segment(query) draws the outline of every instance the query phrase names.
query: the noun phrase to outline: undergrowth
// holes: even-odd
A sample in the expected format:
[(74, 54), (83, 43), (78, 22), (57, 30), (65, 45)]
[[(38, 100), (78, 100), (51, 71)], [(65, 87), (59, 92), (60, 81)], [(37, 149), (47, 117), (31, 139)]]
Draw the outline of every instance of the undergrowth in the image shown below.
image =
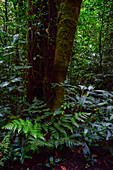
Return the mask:
[[(22, 164), (26, 158), (32, 158), (33, 153), (35, 152), (39, 154), (42, 148), (46, 147), (48, 151), (52, 149), (53, 151), (56, 147), (57, 149), (61, 146), (66, 146), (72, 149), (76, 146), (81, 146), (83, 147), (82, 151), (87, 160), (93, 164), (96, 162), (96, 158), (94, 156), (94, 151), (92, 151), (92, 147), (96, 148), (101, 145), (104, 154), (108, 154), (113, 155), (113, 147), (112, 143), (113, 135), (113, 117), (112, 113), (113, 109), (113, 93), (108, 92), (103, 90), (96, 90), (91, 86), (87, 87), (83, 86), (79, 86), (79, 92), (80, 93), (75, 94), (78, 90), (77, 86), (68, 86), (67, 90), (65, 102), (62, 107), (54, 112), (50, 112), (45, 103), (40, 101), (35, 98), (32, 104), (25, 102), (28, 108), (23, 110), (23, 117), (17, 118), (9, 121), (9, 123), (2, 127), (3, 130), (10, 132), (8, 136), (6, 135), (1, 143), (2, 149), (0, 149), (0, 152), (2, 156), (1, 161), (1, 165), (3, 166), (5, 161), (7, 161), (10, 157), (13, 161), (20, 160)], [(4, 140), (8, 138), (7, 142), (4, 146)]]

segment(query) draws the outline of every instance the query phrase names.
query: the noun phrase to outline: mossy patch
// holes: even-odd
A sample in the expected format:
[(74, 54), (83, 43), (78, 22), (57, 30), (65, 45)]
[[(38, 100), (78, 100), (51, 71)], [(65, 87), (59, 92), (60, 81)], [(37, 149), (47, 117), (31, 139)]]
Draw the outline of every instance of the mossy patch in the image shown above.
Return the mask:
[[(66, 0), (63, 7), (62, 12), (58, 26), (57, 36), (56, 41), (56, 49), (55, 53), (54, 70), (54, 83), (58, 83), (57, 84), (61, 82), (63, 83), (66, 77), (67, 70), (70, 59), (72, 55), (73, 40), (74, 40), (76, 29), (78, 21), (78, 18), (80, 10), (80, 4), (81, 0)], [(64, 88), (63, 86), (59, 86), (57, 85), (54, 90), (54, 97), (53, 110), (58, 109), (63, 102), (64, 100)]]

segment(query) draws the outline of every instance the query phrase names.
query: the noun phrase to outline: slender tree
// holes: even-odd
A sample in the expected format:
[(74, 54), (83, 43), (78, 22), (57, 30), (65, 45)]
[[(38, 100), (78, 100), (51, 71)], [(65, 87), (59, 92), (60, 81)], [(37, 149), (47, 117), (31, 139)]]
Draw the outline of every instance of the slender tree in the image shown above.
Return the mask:
[[(7, 33), (7, 26), (8, 18), (7, 5), (7, 0), (5, 0), (5, 23), (4, 28), (6, 35)], [(4, 41), (5, 47), (7, 44), (7, 39), (5, 35)]]

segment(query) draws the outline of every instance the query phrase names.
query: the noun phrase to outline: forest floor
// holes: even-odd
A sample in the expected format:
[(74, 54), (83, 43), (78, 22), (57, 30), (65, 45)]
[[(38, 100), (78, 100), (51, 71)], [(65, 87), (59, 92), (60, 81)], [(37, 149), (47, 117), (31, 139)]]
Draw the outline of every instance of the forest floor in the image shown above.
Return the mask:
[(37, 156), (36, 155), (31, 159), (26, 160), (22, 165), (18, 161), (11, 164), (11, 167), (13, 168), (4, 167), (3, 170), (10, 170), (8, 169), (17, 170), (86, 170), (84, 169), (91, 170), (113, 170), (113, 156), (105, 155), (107, 156), (99, 157), (98, 155), (94, 155), (96, 159), (96, 161), (92, 166), (90, 162), (86, 161), (86, 160), (83, 155), (82, 150), (82, 148), (75, 148), (74, 152), (69, 149), (66, 148), (64, 149), (58, 153), (56, 152), (58, 151), (54, 151), (54, 159), (55, 161), (55, 157), (62, 158), (62, 160), (58, 163), (51, 163), (51, 165), (49, 168), (46, 166), (45, 165), (49, 163), (50, 164), (49, 158), (53, 156), (51, 152), (47, 154), (47, 152), (44, 153)]

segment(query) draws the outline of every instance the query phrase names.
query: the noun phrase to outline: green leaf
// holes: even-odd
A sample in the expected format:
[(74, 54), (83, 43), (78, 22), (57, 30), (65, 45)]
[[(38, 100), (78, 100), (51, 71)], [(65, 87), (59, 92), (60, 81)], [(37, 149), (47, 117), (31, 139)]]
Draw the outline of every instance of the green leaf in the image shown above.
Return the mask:
[(51, 136), (58, 140), (59, 138), (59, 133), (57, 131), (55, 134), (54, 132)]
[(37, 133), (37, 137), (41, 139), (45, 140), (44, 135), (42, 133), (38, 132)]
[(79, 138), (82, 138), (82, 135), (80, 134), (71, 134), (73, 135), (69, 136), (69, 138), (77, 138), (75, 137)]
[(23, 126), (23, 131), (25, 134), (29, 132), (30, 129), (29, 129), (27, 125)]
[(107, 111), (111, 112), (113, 110), (113, 106), (108, 106), (107, 109)]
[(13, 120), (12, 124), (13, 123), (14, 124), (13, 128), (14, 132), (19, 126), (20, 122), (17, 120)]
[(83, 122), (85, 121), (78, 116), (78, 113), (75, 113), (75, 117), (74, 115), (75, 119), (77, 119), (79, 121)]
[(24, 120), (20, 118), (18, 120), (20, 121), (22, 125), (26, 125), (26, 124), (25, 120)]
[(8, 85), (11, 83), (7, 81), (5, 82), (4, 82), (1, 84), (0, 85), (1, 89), (3, 87), (9, 86)]
[(62, 123), (61, 125), (68, 128), (71, 132), (72, 133), (73, 133), (73, 129), (71, 125), (68, 123), (64, 123), (66, 124)]
[(43, 124), (42, 127), (45, 131), (46, 132), (48, 133), (49, 128), (48, 127), (46, 124)]
[(34, 126), (34, 128), (36, 131), (40, 131), (41, 129), (40, 123), (38, 123), (36, 122)]
[(30, 131), (30, 129), (33, 129), (33, 125), (31, 121), (27, 119), (26, 120), (27, 125)]
[(20, 123), (18, 126), (18, 127), (17, 131), (18, 129), (18, 134), (22, 129), (22, 125)]
[(21, 81), (21, 78), (19, 77), (17, 78), (15, 78), (10, 81), (12, 82), (16, 82)]
[(110, 121), (113, 120), (113, 114), (110, 118)]
[(30, 135), (34, 137), (35, 138), (37, 138), (37, 133), (34, 129), (30, 129)]
[(12, 123), (8, 123), (8, 124), (2, 127), (2, 129), (7, 129), (12, 130), (14, 126), (14, 124)]
[(57, 124), (59, 123), (54, 123), (55, 128), (59, 129), (58, 130), (66, 135), (67, 135), (66, 131), (63, 129), (65, 128), (63, 128), (59, 125)]
[(53, 159), (54, 161), (53, 157), (50, 157), (49, 159), (50, 163), (53, 163)]
[(96, 104), (99, 106), (103, 106), (107, 104), (108, 103), (103, 102), (101, 103)]
[(79, 126), (73, 117), (71, 120), (72, 124), (76, 126), (76, 127), (80, 127)]

